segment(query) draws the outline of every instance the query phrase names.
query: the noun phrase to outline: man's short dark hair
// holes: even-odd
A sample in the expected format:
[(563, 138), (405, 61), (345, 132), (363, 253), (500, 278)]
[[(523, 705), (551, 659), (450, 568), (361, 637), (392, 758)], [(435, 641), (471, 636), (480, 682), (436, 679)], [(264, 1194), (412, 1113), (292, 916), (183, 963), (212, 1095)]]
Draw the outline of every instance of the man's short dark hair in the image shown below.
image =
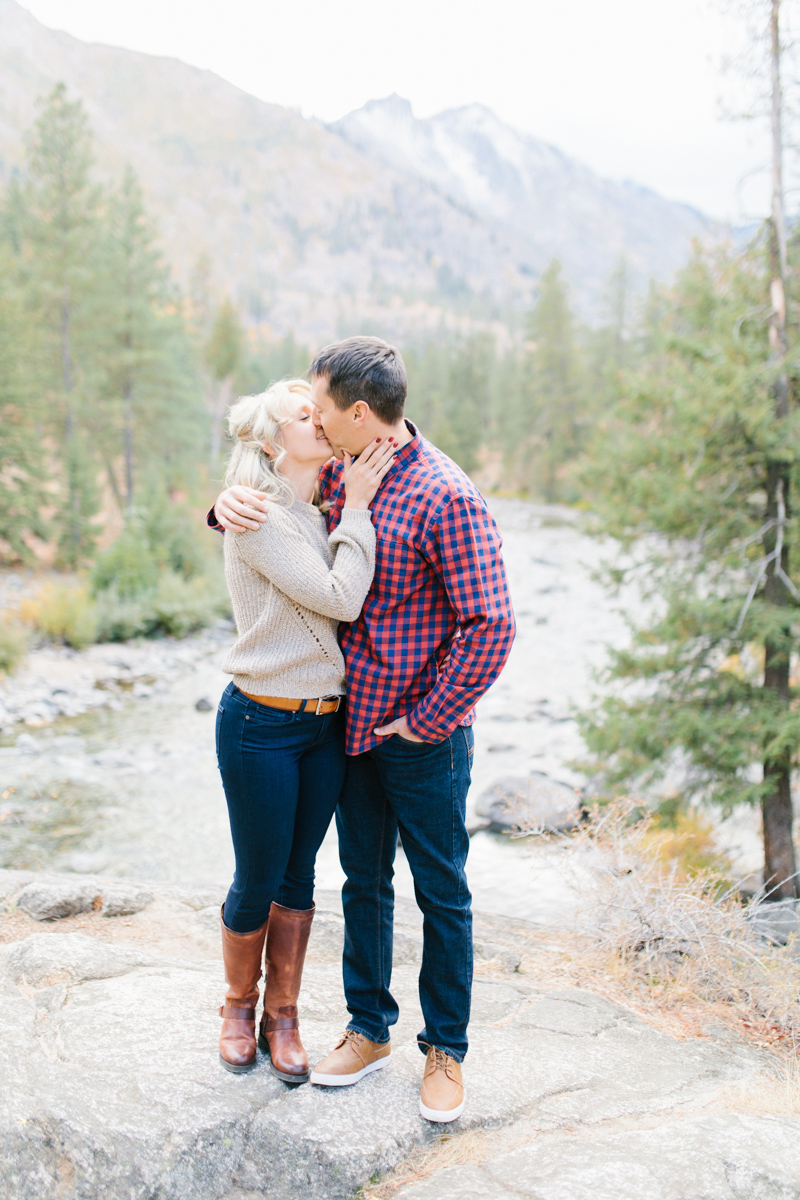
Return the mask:
[(385, 424), (393, 425), (402, 419), (407, 391), (407, 376), (402, 358), (398, 350), (379, 338), (366, 336), (356, 336), (328, 345), (318, 353), (311, 364), (310, 373), (326, 379), (329, 393), (337, 408), (344, 411), (360, 400), (366, 402), (377, 418)]

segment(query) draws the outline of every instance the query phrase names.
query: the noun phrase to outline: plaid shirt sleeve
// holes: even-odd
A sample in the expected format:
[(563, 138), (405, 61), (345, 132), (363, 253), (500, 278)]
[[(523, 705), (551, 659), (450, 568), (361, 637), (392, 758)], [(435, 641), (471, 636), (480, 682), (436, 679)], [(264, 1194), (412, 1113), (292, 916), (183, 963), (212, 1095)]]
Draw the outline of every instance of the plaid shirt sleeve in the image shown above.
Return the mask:
[(501, 550), (501, 538), (495, 522), (482, 505), (467, 497), (455, 497), (448, 502), (426, 531), (424, 542), (425, 556), (442, 581), (450, 604), (456, 615), (457, 628), (435, 686), (407, 717), (409, 730), (416, 736), (428, 741), (438, 741), (450, 735), (463, 721), (500, 673), (509, 655), (516, 629)]

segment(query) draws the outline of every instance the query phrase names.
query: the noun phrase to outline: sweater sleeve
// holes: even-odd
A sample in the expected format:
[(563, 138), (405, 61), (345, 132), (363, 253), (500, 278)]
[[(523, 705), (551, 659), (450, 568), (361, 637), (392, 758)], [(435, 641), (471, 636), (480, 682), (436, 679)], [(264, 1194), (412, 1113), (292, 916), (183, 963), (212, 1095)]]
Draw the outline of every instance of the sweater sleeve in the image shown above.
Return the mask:
[(340, 524), (328, 539), (335, 557), (331, 568), (303, 535), (287, 512), (276, 505), (270, 507), (267, 521), (257, 530), (228, 535), (237, 538), (237, 550), (242, 560), (270, 581), (291, 600), (314, 612), (341, 621), (353, 621), (358, 617), (372, 580), (375, 564), (375, 533), (369, 510), (344, 509)]

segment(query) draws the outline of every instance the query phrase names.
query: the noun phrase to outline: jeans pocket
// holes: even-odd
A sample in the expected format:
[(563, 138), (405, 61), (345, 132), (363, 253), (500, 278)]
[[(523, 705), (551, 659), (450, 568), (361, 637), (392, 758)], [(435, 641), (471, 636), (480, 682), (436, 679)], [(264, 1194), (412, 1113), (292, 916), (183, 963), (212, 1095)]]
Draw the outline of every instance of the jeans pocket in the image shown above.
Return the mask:
[(297, 716), (296, 712), (273, 708), (252, 701), (248, 706), (245, 719), (253, 726), (260, 727), (280, 727), (291, 723)]
[(421, 752), (421, 751), (435, 749), (440, 747), (446, 743), (448, 739), (443, 739), (437, 742), (419, 741), (414, 741), (405, 738), (398, 734), (393, 734), (395, 742), (414, 751)]

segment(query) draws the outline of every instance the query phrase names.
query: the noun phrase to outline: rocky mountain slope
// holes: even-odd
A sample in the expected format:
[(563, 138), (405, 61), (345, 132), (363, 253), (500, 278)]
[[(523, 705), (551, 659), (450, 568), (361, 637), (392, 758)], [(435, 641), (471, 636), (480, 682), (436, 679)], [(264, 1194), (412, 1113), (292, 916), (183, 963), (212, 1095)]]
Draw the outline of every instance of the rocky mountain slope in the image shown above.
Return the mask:
[(211, 256), (216, 288), (232, 293), (252, 322), (277, 335), (292, 330), (300, 339), (314, 343), (343, 331), (365, 328), (401, 337), (405, 331), (510, 319), (532, 300), (537, 275), (553, 254), (562, 257), (580, 304), (590, 314), (619, 253), (626, 252), (639, 279), (671, 272), (684, 257), (690, 237), (708, 227), (703, 216), (632, 185), (607, 182), (553, 148), (513, 131), (477, 105), (418, 122), (407, 103), (396, 98), (372, 103), (331, 127), (248, 95), (217, 76), (177, 61), (80, 41), (47, 28), (13, 0), (0, 0), (0, 185), (24, 162), (23, 136), (36, 116), (35, 99), (60, 79), (83, 100), (96, 133), (99, 168), (113, 177), (130, 161), (144, 184), (168, 255), (184, 283), (201, 253)]
[(608, 276), (624, 253), (634, 282), (640, 287), (651, 277), (668, 277), (682, 261), (691, 238), (711, 228), (706, 218), (688, 206), (674, 203), (637, 184), (606, 180), (553, 146), (522, 133), (501, 122), (489, 109), (477, 104), (446, 111), (426, 120), (416, 119), (407, 100), (394, 96), (370, 103), (331, 126), (361, 151), (428, 183), (455, 204), (480, 216), (510, 246), (514, 246), (520, 270), (538, 275), (555, 254), (560, 258), (585, 310), (597, 309)]

